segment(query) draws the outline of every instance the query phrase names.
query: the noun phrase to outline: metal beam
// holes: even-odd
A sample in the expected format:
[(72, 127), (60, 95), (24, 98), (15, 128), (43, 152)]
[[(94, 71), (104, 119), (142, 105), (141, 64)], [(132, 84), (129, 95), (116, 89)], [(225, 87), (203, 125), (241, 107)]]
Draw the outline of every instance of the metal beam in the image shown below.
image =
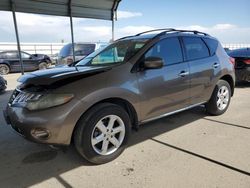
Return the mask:
[(114, 40), (114, 21), (116, 20), (112, 19), (112, 43)]
[(21, 71), (22, 75), (24, 74), (23, 59), (22, 61), (21, 50), (19, 38), (17, 23), (16, 19), (15, 8), (15, 2), (12, 0), (11, 2), (12, 10), (13, 20), (14, 22), (15, 32), (17, 43), (18, 52), (19, 56), (19, 60), (21, 65)]
[(121, 0), (115, 0), (112, 7), (111, 11), (112, 25), (112, 41), (114, 41), (115, 36), (114, 32), (115, 22), (117, 19), (117, 9), (119, 4)]
[(74, 35), (73, 26), (72, 11), (72, 0), (69, 0), (69, 10), (70, 22), (71, 34), (72, 46), (73, 58), (73, 62), (75, 62), (75, 54), (74, 39)]

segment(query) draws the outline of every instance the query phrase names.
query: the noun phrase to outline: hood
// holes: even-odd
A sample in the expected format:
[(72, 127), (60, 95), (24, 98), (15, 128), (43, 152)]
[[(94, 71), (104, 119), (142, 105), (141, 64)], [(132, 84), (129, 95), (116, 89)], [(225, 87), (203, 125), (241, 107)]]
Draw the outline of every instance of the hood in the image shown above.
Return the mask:
[(80, 67), (65, 67), (55, 68), (37, 71), (30, 73), (24, 75), (19, 78), (18, 81), (26, 85), (49, 85), (57, 83), (66, 84), (73, 81), (86, 77), (106, 71), (111, 69), (111, 67), (99, 67), (84, 66)]

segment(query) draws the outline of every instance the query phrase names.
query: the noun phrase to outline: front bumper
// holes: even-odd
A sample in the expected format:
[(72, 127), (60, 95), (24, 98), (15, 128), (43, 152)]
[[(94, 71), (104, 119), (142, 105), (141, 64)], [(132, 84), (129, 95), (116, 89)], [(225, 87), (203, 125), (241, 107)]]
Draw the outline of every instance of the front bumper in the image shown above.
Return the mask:
[[(46, 110), (30, 111), (25, 108), (19, 107), (13, 107), (9, 103), (3, 113), (6, 123), (10, 125), (15, 132), (24, 137), (28, 140), (38, 143), (50, 144), (55, 145), (69, 145), (71, 141), (71, 137), (75, 126), (77, 121), (78, 120), (76, 116), (78, 115), (75, 111), (74, 107), (78, 101), (73, 100), (65, 104), (60, 106), (47, 109)], [(45, 130), (48, 134), (48, 136), (39, 137), (34, 134), (34, 132), (40, 132)]]
[(246, 81), (250, 82), (250, 67), (244, 67), (246, 68), (238, 69), (235, 70), (236, 78), (237, 81)]

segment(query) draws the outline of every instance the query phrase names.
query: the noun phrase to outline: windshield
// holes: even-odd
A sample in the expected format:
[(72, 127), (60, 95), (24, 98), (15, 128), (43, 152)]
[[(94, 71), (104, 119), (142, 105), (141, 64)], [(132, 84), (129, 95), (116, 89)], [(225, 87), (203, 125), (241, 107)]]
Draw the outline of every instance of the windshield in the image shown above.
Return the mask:
[(110, 65), (114, 64), (123, 63), (127, 61), (140, 49), (144, 46), (147, 41), (147, 39), (142, 39), (138, 40), (127, 40), (119, 41), (110, 45), (104, 49), (99, 50), (94, 52), (87, 56), (76, 65), (77, 66), (90, 65), (96, 66), (94, 65)]

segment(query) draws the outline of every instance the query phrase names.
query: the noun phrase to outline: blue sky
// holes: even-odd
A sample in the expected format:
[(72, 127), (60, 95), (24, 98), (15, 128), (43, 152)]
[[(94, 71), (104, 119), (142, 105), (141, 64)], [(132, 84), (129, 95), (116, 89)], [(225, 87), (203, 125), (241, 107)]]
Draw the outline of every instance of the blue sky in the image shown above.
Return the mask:
[[(122, 0), (119, 7), (118, 16), (118, 20), (115, 24), (115, 34), (116, 38), (150, 29), (172, 27), (186, 29), (194, 29), (206, 32), (216, 37), (223, 43), (250, 43), (250, 0), (204, 0), (202, 1), (196, 0)], [(69, 18), (63, 17), (58, 17), (18, 13), (17, 18), (21, 42), (62, 42), (60, 41), (70, 42), (70, 37)], [(74, 25), (75, 41), (108, 41), (111, 37), (111, 22), (99, 20), (74, 18)], [(11, 12), (0, 12), (0, 42), (15, 42), (14, 30)]]
[(138, 17), (130, 21), (130, 23), (137, 24), (146, 24), (148, 23), (156, 27), (172, 26), (189, 25), (198, 25), (211, 26), (220, 23), (228, 23), (238, 25), (243, 27), (246, 26), (250, 26), (250, 0), (123, 0), (120, 5), (119, 9), (124, 10), (128, 10), (134, 12), (141, 12), (143, 15), (143, 17)]

